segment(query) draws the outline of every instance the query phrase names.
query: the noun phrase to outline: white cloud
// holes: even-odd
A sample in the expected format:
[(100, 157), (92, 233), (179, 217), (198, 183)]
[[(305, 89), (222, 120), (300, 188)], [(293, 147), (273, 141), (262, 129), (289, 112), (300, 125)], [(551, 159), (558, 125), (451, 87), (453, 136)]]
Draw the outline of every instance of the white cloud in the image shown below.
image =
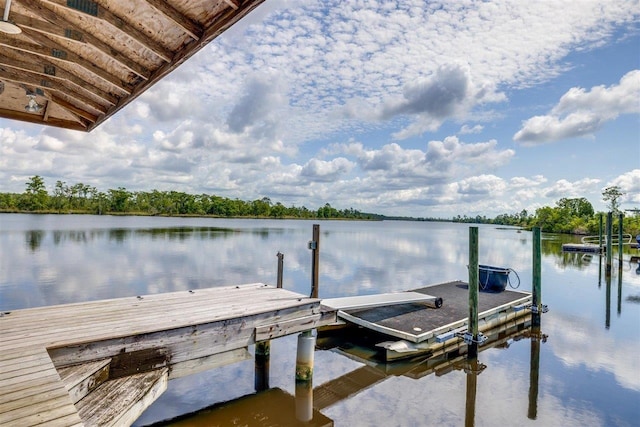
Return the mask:
[[(619, 176), (606, 185), (606, 187), (613, 186), (618, 186), (624, 194), (620, 199), (621, 202), (627, 202), (633, 204), (640, 203), (640, 169), (635, 169)], [(640, 146), (639, 148), (639, 154), (640, 152)]]
[(559, 102), (548, 115), (532, 117), (524, 122), (521, 129), (514, 136), (514, 140), (526, 144), (531, 145), (570, 138), (591, 135), (598, 131), (605, 122), (613, 120), (621, 114), (640, 113), (640, 70), (634, 70), (623, 76), (618, 84), (609, 87), (599, 86), (593, 87), (590, 91), (586, 91), (582, 88), (572, 88), (562, 96)]

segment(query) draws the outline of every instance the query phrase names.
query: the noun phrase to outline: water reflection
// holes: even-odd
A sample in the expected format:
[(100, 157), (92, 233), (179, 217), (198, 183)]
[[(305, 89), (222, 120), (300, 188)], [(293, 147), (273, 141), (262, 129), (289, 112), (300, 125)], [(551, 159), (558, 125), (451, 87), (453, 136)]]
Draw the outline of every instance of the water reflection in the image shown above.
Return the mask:
[[(487, 366), (475, 380), (475, 416), (466, 416), (468, 373), (450, 363), (455, 359), (467, 363), (465, 351), (397, 366), (372, 365), (345, 351), (316, 351), (314, 410), (339, 425), (460, 425), (472, 417), (476, 425), (509, 425), (535, 422), (539, 425), (633, 425), (640, 417), (640, 358), (640, 266), (636, 252), (625, 255), (622, 269), (614, 268), (608, 285), (600, 257), (578, 257), (561, 253), (564, 236), (543, 235), (543, 301), (552, 310), (544, 316), (544, 332), (551, 337), (544, 346), (526, 333), (480, 351), (477, 362)], [(311, 222), (297, 221), (218, 220), (189, 218), (152, 218), (16, 215), (9, 222), (0, 216), (0, 310), (7, 311), (27, 307), (254, 282), (276, 284), (277, 252), (284, 253), (283, 287), (305, 294), (310, 292), (311, 254), (306, 245), (311, 236)], [(320, 255), (320, 296), (331, 297), (406, 290), (467, 277), (468, 235), (467, 225), (390, 222), (377, 223), (321, 222), (322, 248)], [(295, 336), (272, 341), (268, 376), (256, 377), (254, 360), (171, 381), (168, 389), (136, 425), (143, 425), (195, 411), (216, 402), (228, 402), (248, 395), (260, 399), (256, 389), (282, 389), (295, 407)], [(531, 290), (531, 233), (480, 226), (480, 263), (514, 268), (522, 280), (521, 290)], [(338, 379), (367, 385), (329, 405), (329, 394), (320, 393), (324, 385)]]

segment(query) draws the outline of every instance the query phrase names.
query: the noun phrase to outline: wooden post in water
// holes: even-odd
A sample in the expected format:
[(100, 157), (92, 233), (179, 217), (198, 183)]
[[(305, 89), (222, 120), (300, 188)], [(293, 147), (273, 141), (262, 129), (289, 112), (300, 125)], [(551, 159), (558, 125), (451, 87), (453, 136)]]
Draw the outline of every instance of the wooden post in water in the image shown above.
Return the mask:
[[(469, 230), (469, 291), (468, 296), (469, 308), (468, 331), (472, 336), (473, 341), (477, 341), (479, 337), (478, 318), (478, 294), (479, 290), (478, 269), (478, 227), (470, 227)], [(477, 356), (477, 346), (469, 346), (469, 357), (473, 358)], [(474, 348), (476, 349), (476, 354), (471, 354)]]
[(298, 335), (296, 365), (295, 379), (296, 385), (295, 397), (296, 405), (296, 417), (298, 421), (305, 422), (309, 422), (313, 417), (313, 390), (312, 383), (313, 373), (315, 344), (316, 340), (311, 330), (305, 331)]
[(540, 227), (534, 227), (532, 231), (533, 245), (533, 259), (532, 272), (533, 276), (532, 291), (533, 289), (532, 302), (533, 308), (532, 325), (538, 327), (540, 326), (540, 316), (542, 312), (541, 283), (541, 231)]
[(256, 391), (263, 391), (269, 389), (270, 358), (270, 340), (263, 341), (255, 343), (255, 362), (254, 366), (255, 370), (255, 377), (254, 386)]
[(284, 254), (283, 254), (279, 252), (277, 254), (278, 261), (277, 272), (277, 288), (282, 288), (283, 286), (283, 264)]
[(606, 268), (605, 275), (610, 277), (612, 268), (612, 222), (613, 216), (612, 212), (608, 212), (607, 216), (606, 233)]
[(622, 267), (623, 257), (623, 213), (619, 213), (618, 228), (618, 249), (619, 265), (619, 269), (623, 268)]
[(311, 298), (318, 298), (319, 292), (318, 293), (319, 281), (319, 260), (320, 240), (320, 224), (314, 224), (313, 227), (312, 241), (309, 242), (309, 247), (312, 251), (312, 266), (311, 289)]
[(600, 250), (602, 250), (603, 242), (603, 215), (601, 212), (599, 215), (599, 244)]

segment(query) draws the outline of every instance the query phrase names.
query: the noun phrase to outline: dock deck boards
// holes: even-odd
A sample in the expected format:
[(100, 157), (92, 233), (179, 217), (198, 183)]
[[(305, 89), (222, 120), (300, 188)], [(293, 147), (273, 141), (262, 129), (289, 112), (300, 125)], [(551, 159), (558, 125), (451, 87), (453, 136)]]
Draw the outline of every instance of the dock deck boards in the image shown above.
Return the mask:
[(268, 337), (274, 338), (336, 321), (335, 312), (323, 312), (319, 300), (289, 291), (262, 284), (243, 285), (204, 289), (18, 310), (0, 315), (0, 426), (26, 426), (40, 424), (51, 426), (78, 426), (84, 424), (58, 373), (58, 368), (124, 355), (145, 355), (159, 368), (168, 367), (170, 372), (188, 373), (195, 368), (204, 369), (216, 363), (210, 360), (214, 356), (225, 357), (256, 342), (256, 329), (270, 331)]
[[(353, 323), (393, 336), (414, 342), (421, 342), (431, 338), (442, 331), (459, 327), (466, 323), (469, 314), (468, 301), (468, 284), (461, 281), (455, 281), (412, 290), (412, 291), (443, 298), (443, 305), (439, 309), (431, 308), (419, 303), (414, 303), (366, 309), (340, 311), (337, 316)], [(480, 318), (485, 318), (507, 307), (524, 303), (531, 300), (531, 295), (525, 292), (506, 290), (499, 293), (479, 292), (478, 299), (478, 312)]]

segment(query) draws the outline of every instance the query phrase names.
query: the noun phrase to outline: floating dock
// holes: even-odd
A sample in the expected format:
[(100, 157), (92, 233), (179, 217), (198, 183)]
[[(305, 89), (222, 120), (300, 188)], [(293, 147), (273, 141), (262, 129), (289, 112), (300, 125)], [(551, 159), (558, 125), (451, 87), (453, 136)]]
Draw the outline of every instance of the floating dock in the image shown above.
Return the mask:
[[(344, 322), (374, 331), (380, 334), (380, 341), (377, 345), (385, 351), (383, 359), (388, 361), (430, 352), (440, 347), (464, 341), (464, 335), (467, 331), (469, 311), (468, 294), (468, 284), (460, 280), (411, 290), (411, 294), (422, 294), (443, 299), (440, 307), (422, 302), (414, 302), (369, 308), (339, 310), (337, 314), (339, 319)], [(478, 315), (480, 332), (531, 313), (532, 295), (527, 292), (507, 290), (498, 293), (478, 292)], [(400, 339), (395, 341), (388, 340), (394, 338)]]
[(336, 312), (321, 308), (320, 300), (282, 289), (262, 284), (249, 284), (44, 307), (3, 312), (0, 318), (0, 426), (41, 426), (130, 425), (166, 388), (168, 379), (191, 374), (249, 358), (248, 346), (257, 342), (308, 330), (336, 322)]
[(597, 254), (605, 252), (605, 246), (601, 246), (597, 244), (583, 243), (566, 243), (562, 245), (562, 252), (569, 252), (588, 253)]

